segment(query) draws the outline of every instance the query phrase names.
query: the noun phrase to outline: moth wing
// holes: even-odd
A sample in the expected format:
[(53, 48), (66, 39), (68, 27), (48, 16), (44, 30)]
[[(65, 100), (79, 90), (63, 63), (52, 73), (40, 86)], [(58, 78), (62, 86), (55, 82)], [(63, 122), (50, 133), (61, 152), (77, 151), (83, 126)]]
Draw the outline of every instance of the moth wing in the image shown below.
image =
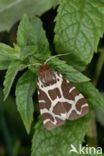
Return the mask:
[(67, 119), (72, 120), (74, 120), (84, 116), (85, 115), (89, 112), (89, 109), (88, 104), (86, 100), (82, 94), (76, 89), (77, 88), (73, 86), (67, 79), (63, 79), (62, 85), (61, 87), (63, 92), (63, 96), (65, 100), (64, 105), (65, 108), (67, 113)]
[(51, 69), (46, 65), (44, 65), (41, 69), (39, 73), (38, 86), (39, 90), (38, 95), (39, 102), (40, 112), (43, 118), (43, 123), (46, 129), (52, 129), (60, 125), (64, 124), (65, 120), (67, 119), (74, 120), (79, 118), (87, 114), (89, 110), (89, 108), (86, 100), (82, 94), (66, 79), (64, 79), (62, 75), (59, 73)]
[[(66, 119), (66, 110), (63, 104), (63, 103), (60, 102), (59, 97), (59, 93), (57, 89), (55, 89), (51, 90), (51, 86), (50, 89), (49, 96), (47, 96), (46, 92), (40, 89), (38, 91), (39, 106), (41, 115), (42, 115), (43, 120), (43, 124), (45, 128), (49, 130), (59, 126), (60, 125), (64, 124)], [(53, 100), (51, 99), (52, 97), (53, 99)], [(55, 99), (57, 100), (54, 100)]]

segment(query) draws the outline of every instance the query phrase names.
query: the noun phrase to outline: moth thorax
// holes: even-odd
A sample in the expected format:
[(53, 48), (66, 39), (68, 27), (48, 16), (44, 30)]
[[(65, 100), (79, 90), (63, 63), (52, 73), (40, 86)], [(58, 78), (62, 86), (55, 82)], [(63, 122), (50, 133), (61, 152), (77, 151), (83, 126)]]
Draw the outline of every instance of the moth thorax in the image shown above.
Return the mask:
[(44, 86), (48, 86), (53, 84), (56, 83), (56, 76), (54, 70), (53, 70), (46, 64), (44, 64), (40, 66), (39, 73), (39, 78), (43, 85)]

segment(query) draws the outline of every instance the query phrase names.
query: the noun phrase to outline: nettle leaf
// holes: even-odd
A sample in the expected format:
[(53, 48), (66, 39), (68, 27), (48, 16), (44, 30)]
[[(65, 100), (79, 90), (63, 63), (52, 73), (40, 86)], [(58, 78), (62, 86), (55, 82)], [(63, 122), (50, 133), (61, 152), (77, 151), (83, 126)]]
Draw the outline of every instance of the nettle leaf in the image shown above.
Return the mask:
[(8, 96), (12, 86), (14, 80), (17, 74), (21, 67), (21, 65), (20, 61), (16, 60), (14, 61), (12, 61), (9, 66), (5, 76), (4, 83), (4, 90), (3, 88), (4, 95), (4, 99), (5, 101)]
[[(87, 127), (88, 119), (84, 117), (85, 118), (76, 121), (70, 122), (72, 121), (66, 121), (68, 122), (64, 125), (60, 127), (56, 128), (51, 131), (49, 131), (43, 128), (43, 125), (39, 122), (38, 121), (36, 128), (35, 126), (35, 131), (32, 142), (32, 156), (41, 156), (39, 155), (46, 156), (46, 155), (53, 156), (53, 155), (60, 156), (72, 156), (72, 153), (70, 153), (70, 147), (72, 143), (75, 147), (80, 146), (78, 145), (83, 143), (82, 142), (86, 133)], [(75, 152), (75, 156), (79, 156), (76, 154)]]
[(0, 44), (0, 62), (3, 61), (9, 61), (15, 59), (19, 59), (19, 53), (16, 51), (17, 50), (5, 44), (1, 43)]
[(58, 14), (56, 18), (55, 35), (55, 40), (56, 48), (59, 53), (65, 53), (70, 52), (70, 56), (66, 56), (68, 63), (74, 66), (78, 69), (82, 70), (91, 60), (95, 51), (97, 50), (97, 46), (100, 38), (103, 34), (104, 30), (103, 28), (104, 26), (104, 1), (100, 0), (99, 1), (95, 0), (61, 0), (60, 5), (58, 9)]
[(7, 69), (10, 63), (10, 61), (6, 60), (5, 61), (3, 60), (1, 61), (0, 59), (0, 70), (4, 70)]
[(35, 0), (12, 0), (8, 1), (8, 0), (3, 1), (4, 0), (0, 1), (0, 31), (9, 30), (13, 24), (21, 18), (24, 13), (27, 13), (29, 16), (34, 15), (40, 15), (44, 13), (46, 11), (52, 7), (54, 7), (58, 4), (59, 0), (55, 1), (57, 0), (41, 0), (43, 1)]
[(71, 66), (65, 63), (65, 61), (63, 61), (57, 58), (53, 58), (55, 59), (49, 61), (48, 64), (50, 64), (52, 67), (60, 72), (68, 78), (69, 78), (70, 81), (74, 83), (79, 83), (88, 81), (91, 80), (80, 72), (76, 70)]
[[(36, 56), (36, 53), (42, 57), (48, 58), (45, 56), (49, 55), (49, 45), (46, 37), (45, 32), (42, 27), (42, 23), (40, 19), (37, 17), (32, 17), (30, 20), (27, 15), (24, 15), (22, 19), (18, 28), (17, 37), (17, 42), (19, 46), (26, 49), (27, 47), (28, 52), (31, 53), (31, 51), (33, 51), (35, 56)], [(23, 50), (24, 52), (24, 49), (21, 49), (21, 51)], [(32, 47), (32, 50), (31, 49)]]
[(37, 51), (37, 47), (35, 46), (25, 46), (25, 47), (21, 49), (20, 58), (22, 61), (23, 61), (28, 58), (33, 57), (34, 53), (38, 52)]
[(35, 91), (36, 85), (36, 80), (35, 76), (32, 72), (28, 71), (24, 73), (20, 78), (17, 84), (16, 89), (16, 100), (17, 108), (20, 114), (26, 129), (28, 133), (29, 133), (31, 126), (31, 124), (33, 120), (33, 114), (34, 110), (33, 106), (33, 102), (32, 97), (34, 89)]
[(104, 98), (99, 91), (95, 88), (93, 84), (89, 82), (84, 82), (86, 83), (81, 83), (81, 85), (79, 84), (77, 84), (77, 88), (82, 92), (87, 99), (89, 104), (90, 104), (95, 107), (99, 107), (103, 112), (104, 110)]

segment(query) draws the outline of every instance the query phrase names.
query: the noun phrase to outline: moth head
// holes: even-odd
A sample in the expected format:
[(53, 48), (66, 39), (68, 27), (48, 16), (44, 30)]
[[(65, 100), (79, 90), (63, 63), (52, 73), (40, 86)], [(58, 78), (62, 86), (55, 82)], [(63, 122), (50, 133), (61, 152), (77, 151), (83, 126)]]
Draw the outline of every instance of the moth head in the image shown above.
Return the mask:
[(48, 64), (44, 64), (40, 66), (39, 73), (39, 78), (41, 82), (44, 87), (47, 86), (51, 85), (55, 83), (56, 83), (56, 78), (55, 71), (50, 68)]

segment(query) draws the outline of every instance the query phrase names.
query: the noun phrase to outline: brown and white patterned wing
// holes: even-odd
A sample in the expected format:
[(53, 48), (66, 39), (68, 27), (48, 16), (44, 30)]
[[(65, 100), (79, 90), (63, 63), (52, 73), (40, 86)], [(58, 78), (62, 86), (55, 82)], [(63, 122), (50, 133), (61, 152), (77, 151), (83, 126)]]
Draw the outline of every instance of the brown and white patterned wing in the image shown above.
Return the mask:
[(63, 94), (64, 99), (65, 103), (64, 101), (64, 106), (67, 112), (67, 119), (72, 120), (78, 119), (79, 118), (87, 114), (89, 110), (88, 104), (86, 100), (82, 94), (76, 89), (77, 88), (73, 86), (68, 80), (65, 79), (64, 78), (61, 86)]
[(42, 65), (39, 72), (38, 83), (37, 82), (39, 91), (38, 92), (38, 97), (39, 101), (40, 113), (41, 113), (43, 118), (43, 122), (44, 126), (48, 129), (51, 129), (63, 124), (64, 123), (66, 119), (74, 120), (83, 116), (88, 113), (88, 106), (87, 102), (82, 94), (70, 83), (67, 79), (63, 78), (63, 76), (57, 72), (53, 70), (46, 64), (44, 65)]
[(64, 124), (64, 123), (66, 119), (66, 111), (64, 107), (63, 103), (60, 102), (60, 100), (58, 100), (60, 96), (60, 94), (57, 89), (51, 90), (51, 87), (48, 96), (49, 94), (49, 98), (46, 93), (46, 92), (41, 90), (41, 89), (38, 90), (38, 94), (39, 104), (40, 112), (42, 116), (43, 120), (43, 124), (45, 128), (50, 129), (52, 129), (60, 125)]

